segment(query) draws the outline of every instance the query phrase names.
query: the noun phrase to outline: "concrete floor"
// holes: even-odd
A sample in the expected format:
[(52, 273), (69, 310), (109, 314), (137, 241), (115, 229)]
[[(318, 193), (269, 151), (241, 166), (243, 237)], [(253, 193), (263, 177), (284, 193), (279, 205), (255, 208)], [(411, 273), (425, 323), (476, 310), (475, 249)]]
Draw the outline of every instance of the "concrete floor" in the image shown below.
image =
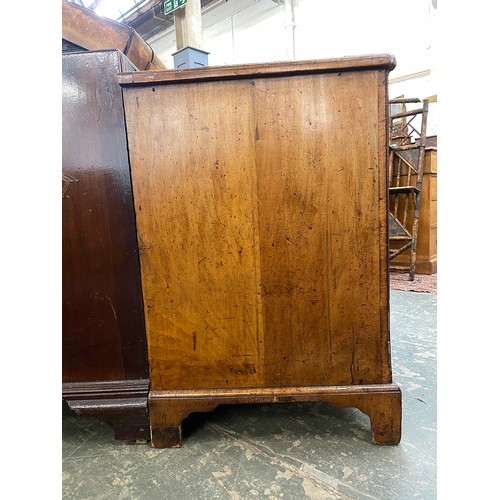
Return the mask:
[(428, 500), (436, 499), (436, 294), (392, 290), (391, 295), (391, 339), (394, 382), (399, 384), (403, 392), (403, 423), (402, 440), (400, 446), (379, 446), (370, 444), (369, 418), (356, 409), (339, 409), (324, 403), (222, 406), (210, 413), (193, 415), (185, 421), (183, 446), (179, 449), (152, 449), (150, 445), (115, 441), (110, 424), (92, 419), (63, 415), (62, 464), (62, 495), (64, 499), (173, 499), (177, 500), (246, 499), (406, 499), (421, 498)]

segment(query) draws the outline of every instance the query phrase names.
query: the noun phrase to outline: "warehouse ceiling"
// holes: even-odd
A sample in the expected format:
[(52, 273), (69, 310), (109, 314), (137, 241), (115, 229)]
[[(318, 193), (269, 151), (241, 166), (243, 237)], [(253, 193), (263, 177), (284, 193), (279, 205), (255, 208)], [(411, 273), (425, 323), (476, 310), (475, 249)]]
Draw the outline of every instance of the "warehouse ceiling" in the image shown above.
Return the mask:
[[(138, 34), (146, 41), (158, 34), (173, 27), (173, 13), (164, 14), (164, 1), (152, 0), (70, 0), (74, 3), (92, 10), (97, 14), (127, 25), (135, 29)], [(202, 12), (220, 5), (228, 0), (201, 0)]]

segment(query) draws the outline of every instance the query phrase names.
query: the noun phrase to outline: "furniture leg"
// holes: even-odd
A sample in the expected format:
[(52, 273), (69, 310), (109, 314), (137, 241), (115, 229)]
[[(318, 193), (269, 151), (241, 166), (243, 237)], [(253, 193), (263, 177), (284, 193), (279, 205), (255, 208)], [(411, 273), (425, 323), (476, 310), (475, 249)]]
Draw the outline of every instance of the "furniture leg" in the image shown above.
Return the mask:
[(221, 404), (236, 404), (325, 401), (339, 407), (355, 407), (370, 417), (372, 432), (372, 443), (377, 444), (399, 444), (401, 436), (401, 389), (395, 384), (374, 384), (372, 385), (316, 387), (219, 389), (205, 391), (193, 390), (151, 391), (149, 397), (149, 410), (151, 430), (151, 445), (156, 448), (180, 447), (182, 443), (182, 421), (192, 413), (211, 411)]

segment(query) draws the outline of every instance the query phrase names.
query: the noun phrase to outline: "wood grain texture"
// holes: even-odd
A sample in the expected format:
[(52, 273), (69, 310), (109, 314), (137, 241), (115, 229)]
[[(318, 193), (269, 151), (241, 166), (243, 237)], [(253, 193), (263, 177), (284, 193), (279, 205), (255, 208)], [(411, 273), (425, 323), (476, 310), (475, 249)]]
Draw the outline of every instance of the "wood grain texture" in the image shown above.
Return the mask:
[[(160, 90), (147, 89), (141, 95), (141, 107), (132, 106), (127, 115), (131, 133), (131, 161), (135, 172), (134, 189), (141, 250), (141, 261), (152, 380), (153, 387), (200, 387), (206, 385), (220, 387), (231, 385), (263, 384), (260, 353), (261, 311), (258, 281), (258, 233), (253, 145), (251, 114), (252, 100), (240, 83), (228, 86), (212, 86), (198, 89), (175, 87), (166, 100)], [(135, 112), (151, 106), (153, 113)]]
[(87, 50), (117, 49), (124, 53), (139, 70), (165, 70), (166, 66), (156, 55), (153, 50), (140, 36), (133, 28), (98, 15), (91, 10), (76, 4), (62, 0), (62, 38)]
[(176, 49), (179, 50), (188, 46), (198, 49), (203, 50), (203, 31), (202, 22), (201, 1), (199, 2), (186, 2), (183, 8), (177, 9), (173, 12), (174, 25), (176, 44)]
[(390, 318), (389, 314), (390, 292), (389, 263), (389, 239), (388, 226), (389, 210), (388, 149), (389, 126), (388, 107), (388, 76), (389, 70), (378, 70), (378, 156), (377, 167), (379, 179), (378, 186), (378, 203), (379, 237), (380, 247), (378, 279), (379, 283), (379, 294), (380, 334), (375, 341), (374, 347), (380, 355), (381, 380), (392, 381), (392, 370), (390, 340)]
[[(385, 258), (385, 240), (380, 240), (378, 145), (378, 75), (373, 71), (357, 75), (310, 76), (238, 82), (138, 89), (135, 94), (139, 107), (129, 104), (127, 114), (143, 276), (153, 388), (176, 388), (306, 384), (387, 383), (389, 379), (381, 353), (380, 331), (388, 326), (381, 323), (381, 309), (387, 311), (387, 303), (381, 303), (381, 292), (386, 296), (385, 286), (380, 279), (380, 260)], [(352, 128), (363, 122), (362, 134)]]
[(402, 406), (400, 388), (395, 384), (366, 385), (278, 388), (223, 389), (200, 391), (191, 390), (181, 391), (150, 391), (149, 404), (151, 416), (151, 445), (156, 448), (173, 447), (180, 447), (182, 443), (182, 420), (192, 413), (210, 411), (223, 404), (314, 402), (324, 401), (339, 407), (356, 407), (370, 417), (372, 432), (372, 443), (377, 444), (399, 444), (401, 437)]
[[(380, 252), (378, 207), (378, 186), (377, 73), (367, 72), (361, 74), (347, 73), (339, 75), (295, 77), (291, 79), (258, 80), (256, 92), (265, 93), (257, 102), (257, 120), (260, 138), (256, 145), (259, 156), (257, 160), (264, 316), (266, 336), (266, 385), (294, 385), (299, 380), (306, 384), (381, 383), (380, 352), (374, 344), (380, 336), (380, 281), (372, 278), (379, 275)], [(356, 133), (355, 127), (364, 124), (362, 133)]]
[[(387, 131), (387, 74), (391, 59), (380, 57), (378, 67), (373, 67), (373, 59), (366, 60), (301, 63), (276, 65), (197, 70), (196, 76), (140, 75), (133, 86), (128, 74), (122, 76), (141, 258), (152, 391), (253, 388), (257, 389), (377, 385), (392, 384), (389, 335), (386, 145)], [(179, 432), (161, 416), (174, 411), (173, 397), (158, 406), (150, 396), (151, 408), (162, 408), (152, 424), (161, 440), (171, 441)], [(361, 406), (362, 396), (351, 401)], [(209, 397), (201, 407), (210, 407)]]
[(116, 82), (117, 71), (132, 67), (117, 50), (97, 52), (69, 53), (63, 55), (63, 106), (62, 164), (63, 178), (62, 211), (62, 269), (63, 273), (62, 294), (62, 348), (63, 382), (99, 381), (148, 378), (148, 371), (137, 243), (121, 89)]
[(302, 61), (290, 61), (262, 64), (252, 64), (221, 66), (211, 66), (200, 68), (191, 68), (181, 71), (152, 71), (125, 72), (119, 76), (119, 81), (122, 86), (145, 85), (153, 84), (158, 85), (188, 82), (232, 80), (241, 79), (252, 79), (275, 75), (276, 77), (310, 74), (320, 74), (351, 71), (382, 70), (391, 71), (396, 65), (396, 61), (393, 55), (368, 55), (356, 57), (344, 57), (333, 59)]

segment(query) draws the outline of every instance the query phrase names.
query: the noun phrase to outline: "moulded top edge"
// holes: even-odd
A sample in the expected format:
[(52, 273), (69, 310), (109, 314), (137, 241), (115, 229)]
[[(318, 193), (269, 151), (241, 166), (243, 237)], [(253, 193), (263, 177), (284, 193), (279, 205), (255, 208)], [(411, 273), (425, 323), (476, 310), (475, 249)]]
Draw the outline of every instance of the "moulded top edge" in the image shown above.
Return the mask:
[(143, 71), (119, 73), (118, 80), (121, 86), (133, 85), (164, 84), (182, 82), (250, 78), (256, 78), (270, 76), (284, 76), (300, 74), (324, 73), (376, 69), (386, 69), (391, 72), (396, 66), (396, 58), (390, 54), (382, 54), (340, 58), (302, 61), (291, 61), (267, 63), (220, 66), (210, 66), (181, 70)]
[(86, 55), (90, 56), (102, 54), (107, 54), (111, 53), (114, 54), (116, 53), (122, 56), (126, 57), (124, 53), (120, 50), (116, 48), (97, 49), (93, 50), (88, 50), (84, 48), (80, 50), (73, 50), (65, 52), (61, 52), (63, 57), (70, 56), (79, 56)]

